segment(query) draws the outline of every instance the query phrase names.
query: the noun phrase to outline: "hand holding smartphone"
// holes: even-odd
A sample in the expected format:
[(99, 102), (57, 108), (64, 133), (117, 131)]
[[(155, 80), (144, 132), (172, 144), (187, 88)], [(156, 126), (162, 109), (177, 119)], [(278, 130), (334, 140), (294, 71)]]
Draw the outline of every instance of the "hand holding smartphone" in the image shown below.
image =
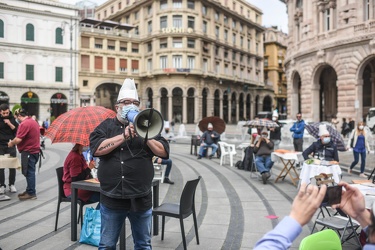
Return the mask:
[(330, 206), (336, 204), (340, 204), (341, 202), (342, 190), (342, 186), (328, 186), (327, 189), (327, 191), (323, 200), (322, 203), (323, 206)]

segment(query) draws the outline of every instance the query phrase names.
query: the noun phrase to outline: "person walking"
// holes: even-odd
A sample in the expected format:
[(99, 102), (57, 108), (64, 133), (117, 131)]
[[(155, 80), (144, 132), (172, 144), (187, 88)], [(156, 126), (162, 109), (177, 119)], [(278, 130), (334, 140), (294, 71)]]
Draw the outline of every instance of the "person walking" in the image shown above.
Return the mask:
[(349, 141), (350, 148), (354, 149), (353, 150), (354, 161), (353, 161), (348, 170), (348, 173), (351, 174), (353, 169), (358, 162), (359, 160), (359, 155), (361, 155), (360, 177), (366, 178), (366, 175), (364, 173), (366, 162), (366, 152), (370, 153), (370, 147), (369, 140), (371, 135), (368, 134), (364, 129), (364, 124), (363, 122), (359, 122), (356, 129), (351, 133)]
[(21, 155), (22, 174), (26, 177), (27, 184), (26, 191), (17, 195), (20, 200), (37, 199), (36, 190), (36, 180), (35, 176), (36, 164), (38, 162), (40, 149), (40, 133), (39, 126), (33, 119), (29, 117), (26, 110), (21, 108), (15, 111), (15, 115), (20, 124), (19, 125), (16, 136), (14, 139), (8, 142), (8, 147), (13, 147), (17, 144), (17, 148)]
[[(8, 142), (15, 137), (18, 128), (18, 124), (15, 119), (7, 104), (1, 104), (0, 107), (0, 155), (8, 154), (12, 157), (16, 157), (16, 148), (14, 147), (8, 148)], [(12, 168), (9, 168), (9, 177), (8, 181), (9, 187), (9, 191), (13, 193), (17, 192), (15, 185), (16, 173), (16, 169)], [(0, 194), (4, 194), (6, 190), (5, 179), (5, 169), (0, 167)]]
[(305, 124), (304, 120), (302, 118), (302, 114), (298, 112), (296, 116), (297, 120), (290, 129), (291, 132), (293, 132), (292, 136), (293, 138), (293, 142), (294, 150), (297, 151), (302, 152), (303, 150), (303, 139)]
[(152, 193), (151, 188), (154, 175), (154, 171), (152, 159), (155, 155), (164, 159), (169, 159), (169, 143), (159, 134), (155, 138), (146, 140), (137, 136), (134, 125), (127, 120), (127, 112), (132, 111), (139, 112), (140, 101), (139, 100), (135, 83), (133, 79), (125, 79), (118, 96), (116, 105), (117, 117), (107, 119), (97, 126), (90, 135), (90, 149), (94, 157), (99, 157), (98, 178), (100, 182), (100, 201), (101, 227), (99, 249), (116, 249), (116, 245), (123, 225), (126, 218), (130, 221), (134, 245), (134, 249), (142, 249), (151, 250)]

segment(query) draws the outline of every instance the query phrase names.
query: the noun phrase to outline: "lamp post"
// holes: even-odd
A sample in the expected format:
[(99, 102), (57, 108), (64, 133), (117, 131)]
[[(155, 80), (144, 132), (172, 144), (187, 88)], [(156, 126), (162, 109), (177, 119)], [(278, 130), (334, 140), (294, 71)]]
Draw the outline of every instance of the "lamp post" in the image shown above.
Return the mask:
[(61, 26), (64, 32), (63, 35), (65, 32), (65, 26), (68, 25), (69, 25), (70, 37), (70, 76), (69, 95), (69, 110), (74, 108), (73, 88), (73, 29), (72, 18), (70, 18), (70, 23), (69, 23), (65, 21), (62, 22)]

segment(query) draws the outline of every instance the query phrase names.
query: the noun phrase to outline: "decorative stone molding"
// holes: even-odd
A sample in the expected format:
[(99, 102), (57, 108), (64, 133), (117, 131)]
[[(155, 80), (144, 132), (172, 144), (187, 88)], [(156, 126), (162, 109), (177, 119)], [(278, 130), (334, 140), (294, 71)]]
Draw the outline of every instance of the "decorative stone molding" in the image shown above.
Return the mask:
[(375, 49), (375, 38), (373, 38), (373, 39), (369, 41), (369, 45), (371, 49)]
[(320, 59), (324, 57), (325, 55), (325, 51), (321, 49), (320, 48), (317, 52), (317, 56), (319, 60)]

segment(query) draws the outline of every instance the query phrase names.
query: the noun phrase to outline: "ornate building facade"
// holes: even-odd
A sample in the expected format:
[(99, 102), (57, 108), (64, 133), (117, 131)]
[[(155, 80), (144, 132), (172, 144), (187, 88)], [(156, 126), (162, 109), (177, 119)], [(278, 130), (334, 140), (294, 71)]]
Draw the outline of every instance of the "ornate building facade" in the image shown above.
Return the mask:
[(79, 24), (78, 10), (73, 6), (53, 1), (37, 0), (25, 0), (19, 1), (3, 0), (0, 6), (0, 103), (7, 103), (11, 108), (19, 104), (28, 111), (30, 115), (36, 115), (39, 120), (44, 120), (52, 116), (57, 116), (67, 111), (69, 106), (74, 107), (78, 100), (78, 88), (76, 84), (78, 76), (77, 67), (77, 37)]
[(288, 12), (289, 28), (288, 49), (285, 64), (288, 87), (288, 115), (294, 117), (297, 112), (301, 111), (306, 119), (314, 121), (330, 121), (331, 117), (337, 116), (341, 122), (341, 118), (353, 118), (357, 121), (364, 119), (369, 108), (375, 106), (375, 22), (375, 0), (370, 0), (286, 0)]
[(124, 78), (130, 77), (135, 79), (143, 107), (153, 107), (160, 110), (165, 120), (186, 123), (196, 123), (204, 117), (213, 115), (219, 116), (229, 123), (234, 123), (243, 119), (251, 118), (259, 111), (271, 111), (273, 105), (273, 86), (263, 84), (263, 39), (262, 14), (260, 10), (244, 1), (221, 0), (223, 1), (165, 0), (152, 1), (110, 0), (96, 9), (96, 19), (131, 24), (134, 28), (128, 32), (111, 29), (97, 29), (88, 25), (81, 27), (79, 84), (81, 103), (92, 103), (109, 107), (113, 107), (117, 97), (118, 90)]
[(267, 28), (264, 34), (264, 79), (265, 85), (273, 86), (274, 94), (274, 108), (278, 110), (279, 114), (286, 116), (287, 112), (287, 83), (284, 71), (284, 62), (286, 54), (287, 35), (281, 31), (277, 30), (277, 27), (271, 27)]

